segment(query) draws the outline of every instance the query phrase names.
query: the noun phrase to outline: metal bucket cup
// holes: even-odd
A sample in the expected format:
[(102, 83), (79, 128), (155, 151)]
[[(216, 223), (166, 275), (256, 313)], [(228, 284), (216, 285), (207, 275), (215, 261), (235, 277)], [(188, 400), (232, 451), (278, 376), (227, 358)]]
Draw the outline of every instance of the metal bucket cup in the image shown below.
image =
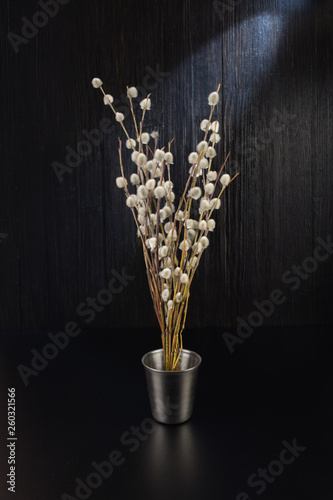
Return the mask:
[(192, 415), (195, 397), (199, 367), (202, 360), (200, 356), (195, 352), (183, 349), (179, 361), (179, 371), (167, 371), (163, 369), (163, 348), (146, 353), (142, 358), (142, 363), (145, 369), (146, 379), (151, 409), (153, 417), (157, 422), (168, 424), (179, 424), (188, 420)]

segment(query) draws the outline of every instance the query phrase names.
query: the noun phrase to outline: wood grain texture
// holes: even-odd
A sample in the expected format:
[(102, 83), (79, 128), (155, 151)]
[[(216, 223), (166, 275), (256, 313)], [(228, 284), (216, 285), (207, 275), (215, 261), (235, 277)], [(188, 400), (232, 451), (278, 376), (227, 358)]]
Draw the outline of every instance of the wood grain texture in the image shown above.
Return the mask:
[[(51, 164), (56, 161), (65, 165), (68, 148), (76, 151), (87, 132), (100, 128), (102, 118), (113, 118), (90, 82), (95, 75), (101, 77), (107, 90), (120, 100), (116, 107), (124, 109), (126, 85), (138, 85), (152, 93), (152, 109), (147, 118), (147, 129), (159, 128), (162, 145), (174, 137), (174, 179), (176, 192), (180, 193), (187, 177), (188, 168), (187, 157), (201, 137), (199, 123), (209, 112), (207, 96), (221, 81), (223, 93), (216, 113), (223, 131), (218, 150), (220, 163), (230, 151), (229, 172), (241, 174), (227, 192), (217, 216), (217, 227), (193, 285), (188, 322), (189, 327), (209, 326), (235, 328), (238, 316), (246, 319), (255, 308), (253, 302), (268, 299), (273, 289), (281, 289), (287, 300), (265, 321), (265, 325), (332, 325), (332, 255), (293, 290), (282, 279), (283, 274), (313, 255), (318, 236), (325, 240), (332, 232), (332, 6), (329, 1), (289, 0), (282, 2), (266, 0), (250, 1), (200, 2), (195, 0), (169, 1), (71, 0), (15, 53), (7, 36), (9, 32), (21, 34), (24, 15), (29, 21), (40, 8), (36, 1), (1, 2), (1, 81), (2, 111), (0, 233), (9, 235), (0, 241), (1, 267), (1, 329), (62, 329), (67, 321), (74, 320), (86, 328), (139, 327), (157, 327), (149, 294), (141, 250), (130, 211), (126, 208), (122, 192), (115, 187), (115, 178), (119, 175), (118, 152), (119, 129), (113, 125), (70, 172), (65, 172), (60, 183)], [(78, 305), (107, 286), (114, 269), (137, 277), (88, 324), (76, 311)], [(157, 81), (150, 75), (158, 70), (168, 74)]]

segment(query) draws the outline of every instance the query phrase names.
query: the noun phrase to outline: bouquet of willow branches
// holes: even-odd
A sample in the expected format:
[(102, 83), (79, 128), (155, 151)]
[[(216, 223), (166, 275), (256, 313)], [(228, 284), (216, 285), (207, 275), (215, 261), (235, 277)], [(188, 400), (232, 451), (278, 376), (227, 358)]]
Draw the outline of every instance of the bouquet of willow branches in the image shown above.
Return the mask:
[[(104, 104), (111, 107), (127, 138), (126, 147), (132, 151), (131, 158), (133, 165), (128, 182), (124, 172), (121, 142), (119, 138), (119, 155), (121, 176), (116, 179), (117, 186), (124, 190), (127, 206), (131, 209), (137, 228), (137, 234), (141, 239), (149, 286), (154, 307), (161, 331), (165, 370), (172, 371), (179, 369), (179, 359), (183, 348), (182, 335), (187, 315), (191, 284), (203, 253), (209, 244), (208, 234), (214, 231), (215, 221), (212, 217), (214, 210), (218, 210), (221, 204), (220, 197), (228, 185), (238, 174), (232, 180), (228, 174), (222, 174), (227, 158), (218, 171), (212, 170), (212, 162), (216, 155), (215, 145), (220, 141), (218, 120), (212, 121), (214, 110), (219, 100), (219, 88), (207, 97), (210, 108), (209, 117), (201, 122), (200, 128), (203, 132), (203, 140), (197, 144), (196, 151), (189, 154), (188, 159), (190, 166), (188, 180), (176, 208), (171, 175), (174, 159), (170, 150), (172, 141), (168, 142), (168, 150), (158, 146), (158, 132), (146, 133), (143, 129), (145, 115), (151, 108), (150, 94), (139, 103), (142, 113), (139, 125), (134, 112), (133, 101), (138, 95), (136, 87), (126, 88), (135, 130), (135, 139), (130, 137), (124, 125), (124, 115), (114, 109), (112, 96), (104, 92), (100, 78), (93, 78), (92, 85), (96, 88), (100, 88), (104, 96)], [(191, 218), (195, 208), (199, 215), (198, 220)]]

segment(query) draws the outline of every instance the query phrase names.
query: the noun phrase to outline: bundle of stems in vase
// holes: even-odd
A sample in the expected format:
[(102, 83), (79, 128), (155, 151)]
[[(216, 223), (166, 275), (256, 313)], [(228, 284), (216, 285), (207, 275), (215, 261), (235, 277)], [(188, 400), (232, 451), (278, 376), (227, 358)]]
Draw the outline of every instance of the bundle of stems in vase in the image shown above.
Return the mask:
[(179, 361), (183, 346), (182, 335), (185, 325), (192, 281), (202, 256), (209, 245), (209, 233), (213, 232), (216, 224), (212, 216), (221, 206), (220, 198), (228, 185), (238, 174), (231, 179), (230, 175), (222, 172), (229, 156), (217, 171), (212, 169), (213, 161), (216, 156), (215, 146), (220, 140), (218, 120), (212, 121), (215, 108), (219, 100), (219, 88), (208, 96), (208, 102), (210, 109), (209, 117), (201, 122), (200, 127), (203, 137), (196, 147), (196, 151), (189, 153), (189, 176), (180, 200), (176, 202), (171, 178), (174, 161), (170, 140), (167, 150), (159, 145), (159, 136), (157, 130), (150, 133), (143, 131), (145, 113), (151, 109), (150, 94), (140, 102), (141, 114), (140, 121), (136, 118), (132, 102), (139, 94), (135, 87), (126, 88), (135, 132), (135, 138), (131, 138), (124, 124), (124, 115), (116, 111), (113, 105), (113, 96), (105, 93), (100, 78), (93, 78), (92, 85), (102, 91), (105, 105), (109, 105), (126, 136), (126, 146), (131, 152), (131, 166), (124, 172), (124, 163), (122, 151), (122, 143), (119, 138), (119, 158), (121, 175), (115, 180), (118, 188), (123, 189), (126, 197), (126, 205), (131, 209), (137, 228), (137, 234), (141, 240), (149, 287), (156, 315), (160, 326), (163, 350), (164, 369), (168, 371), (179, 370)]

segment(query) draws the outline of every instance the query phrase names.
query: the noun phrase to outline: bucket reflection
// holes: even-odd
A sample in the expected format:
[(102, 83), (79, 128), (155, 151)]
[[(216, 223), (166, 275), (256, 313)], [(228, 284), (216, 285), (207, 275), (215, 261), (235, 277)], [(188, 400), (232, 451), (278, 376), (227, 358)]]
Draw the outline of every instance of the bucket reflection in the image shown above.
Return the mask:
[(180, 498), (183, 493), (186, 497), (193, 485), (200, 481), (200, 461), (198, 441), (199, 436), (195, 425), (191, 420), (180, 425), (172, 426), (156, 423), (156, 428), (154, 432), (150, 437), (146, 444), (145, 471), (141, 471), (146, 475), (149, 474), (149, 484), (151, 492), (154, 493), (159, 500), (174, 498)]

